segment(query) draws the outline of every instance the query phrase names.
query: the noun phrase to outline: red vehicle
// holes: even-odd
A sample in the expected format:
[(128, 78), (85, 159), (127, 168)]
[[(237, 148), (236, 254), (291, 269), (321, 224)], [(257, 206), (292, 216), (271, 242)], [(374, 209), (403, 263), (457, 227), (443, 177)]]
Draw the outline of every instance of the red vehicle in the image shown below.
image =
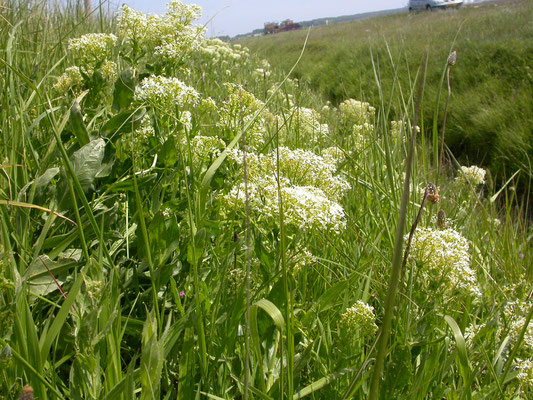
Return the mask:
[(279, 24), (277, 23), (269, 22), (264, 24), (264, 32), (263, 30), (264, 35), (272, 34), (287, 31), (298, 29), (300, 28), (300, 25), (296, 23), (289, 19), (283, 21)]

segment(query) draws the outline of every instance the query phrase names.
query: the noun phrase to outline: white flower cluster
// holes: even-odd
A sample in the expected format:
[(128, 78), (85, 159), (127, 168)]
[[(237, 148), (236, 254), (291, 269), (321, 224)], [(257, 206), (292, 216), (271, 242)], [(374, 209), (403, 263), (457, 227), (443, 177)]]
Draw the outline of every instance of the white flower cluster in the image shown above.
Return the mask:
[[(513, 341), (517, 340), (521, 331), (525, 327), (527, 313), (532, 305), (521, 301), (514, 301), (506, 304), (504, 311), (504, 314), (508, 322), (509, 331), (509, 335)], [(523, 343), (525, 350), (533, 357), (533, 322), (530, 321), (525, 332)]]
[(150, 18), (158, 18), (157, 16), (151, 17), (146, 16), (143, 12), (137, 11), (124, 4), (119, 9), (116, 19), (120, 36), (127, 42), (139, 43), (148, 40), (152, 34), (150, 27), (155, 24), (151, 23)]
[(464, 338), (467, 346), (471, 349), (474, 345), (476, 336), (480, 333), (479, 332), (485, 327), (485, 324), (476, 325), (470, 324), (465, 330), (464, 334)]
[(196, 105), (199, 100), (199, 93), (193, 88), (188, 86), (177, 78), (169, 78), (162, 76), (155, 76), (146, 77), (135, 90), (134, 99), (138, 101), (146, 102), (161, 111), (168, 114), (174, 114), (178, 108), (182, 108), (187, 105)]
[(341, 316), (341, 326), (346, 329), (349, 335), (354, 336), (360, 333), (362, 337), (374, 335), (378, 331), (378, 327), (375, 322), (376, 318), (374, 312), (374, 308), (366, 303), (359, 300), (351, 307), (347, 308), (345, 312)]
[(53, 87), (58, 94), (63, 95), (72, 89), (75, 94), (82, 90), (83, 82), (83, 74), (92, 77), (96, 68), (100, 71), (103, 79), (110, 83), (114, 82), (117, 77), (117, 64), (109, 59), (117, 40), (116, 36), (112, 34), (92, 33), (83, 35), (79, 38), (69, 39), (68, 49), (73, 58), (79, 62), (79, 66), (72, 66), (67, 68), (63, 74), (59, 76)]
[(203, 56), (204, 60), (217, 66), (217, 68), (237, 67), (239, 65), (248, 63), (249, 50), (247, 48), (237, 44), (232, 45), (215, 38), (216, 39), (208, 39), (203, 42), (199, 50)]
[(256, 98), (253, 94), (245, 90), (239, 85), (226, 83), (225, 86), (228, 91), (228, 95), (226, 99), (220, 107), (218, 126), (230, 133), (228, 139), (232, 139), (234, 135), (250, 123), (251, 124), (246, 132), (247, 149), (251, 150), (257, 150), (264, 143), (263, 132), (265, 128), (265, 123), (264, 114), (257, 117), (253, 123), (252, 122), (255, 115), (263, 107), (264, 103)]
[(112, 61), (108, 60), (101, 65), (100, 70), (104, 79), (108, 80), (108, 81), (112, 82), (116, 81), (116, 80), (118, 76), (118, 68), (116, 63)]
[[(410, 133), (409, 131), (408, 133), (408, 125), (406, 121), (391, 121), (391, 123), (390, 134), (394, 141), (402, 141), (404, 144), (406, 141), (406, 139)], [(417, 133), (420, 133), (420, 127), (416, 126), (415, 129)]]
[(114, 47), (117, 41), (117, 37), (113, 34), (95, 33), (89, 33), (77, 38), (69, 39), (68, 50), (74, 58), (80, 61), (85, 68), (94, 68), (96, 64), (107, 60), (111, 55)]
[[(339, 233), (346, 227), (344, 211), (338, 201), (349, 188), (349, 184), (342, 178), (334, 175), (336, 169), (335, 164), (327, 162), (324, 158), (313, 153), (302, 149), (291, 150), (285, 147), (281, 147), (267, 155), (247, 153), (247, 162), (249, 185), (249, 198), (253, 209), (258, 211), (259, 217), (275, 225), (279, 222), (279, 198), (280, 192), (283, 203), (284, 219), (286, 224), (304, 230), (324, 230)], [(239, 211), (244, 209), (245, 196), (243, 182), (224, 196), (225, 208), (229, 210)], [(238, 150), (233, 150), (228, 153), (228, 158), (240, 167), (243, 161), (243, 153)], [(279, 169), (279, 190), (277, 179)]]
[(305, 268), (311, 267), (317, 263), (317, 259), (307, 248), (299, 247), (289, 253), (288, 261), (289, 261), (292, 267), (294, 274), (301, 270)]
[[(498, 331), (499, 336), (503, 338), (507, 336), (511, 338), (510, 345), (516, 343), (526, 323), (526, 317), (532, 304), (524, 301), (510, 301), (505, 306), (503, 313), (507, 330), (502, 325)], [(533, 321), (530, 321), (526, 329), (521, 348), (517, 354), (519, 358), (515, 359), (515, 367), (518, 372), (518, 379), (522, 386), (533, 389)]]
[[(227, 146), (220, 138), (212, 136), (204, 136), (198, 135), (191, 138), (189, 142), (191, 152), (192, 156), (192, 161), (195, 166), (205, 161), (210, 161), (214, 157), (218, 156), (222, 150)], [(182, 142), (183, 148), (187, 153), (187, 142), (185, 137), (182, 137)]]
[(347, 99), (339, 105), (339, 109), (341, 117), (346, 124), (350, 126), (354, 124), (361, 125), (366, 123), (373, 124), (375, 115), (375, 108), (368, 103), (359, 101), (354, 99)]
[[(268, 225), (275, 225), (279, 224), (280, 193), (282, 198), (284, 224), (305, 231), (329, 231), (337, 234), (344, 230), (346, 226), (344, 211), (342, 207), (337, 203), (328, 199), (321, 189), (310, 186), (293, 186), (287, 178), (280, 178), (280, 188), (278, 192), (278, 182), (274, 176), (270, 175), (248, 183), (249, 200), (251, 209), (256, 210), (258, 219)], [(245, 184), (241, 183), (230, 191), (227, 195), (223, 196), (224, 208), (228, 210), (241, 211), (245, 209)]]
[(336, 146), (331, 147), (327, 148), (321, 150), (321, 155), (327, 163), (331, 164), (336, 165), (340, 164), (346, 160), (347, 155), (351, 155), (351, 152), (346, 152), (340, 148)]
[(263, 68), (256, 68), (252, 73), (252, 74), (255, 78), (262, 79), (263, 79), (270, 76), (271, 75), (271, 71)]
[(121, 137), (118, 144), (121, 151), (125, 156), (130, 156), (133, 154), (137, 154), (149, 149), (151, 147), (150, 140), (155, 137), (155, 133), (150, 116), (146, 114), (143, 118), (139, 127), (130, 134), (126, 134)]
[(456, 178), (456, 183), (462, 185), (471, 185), (475, 187), (481, 184), (485, 184), (485, 178), (486, 172), (485, 170), (474, 165), (470, 167), (462, 166), (461, 167), (459, 175)]
[(358, 124), (353, 125), (352, 132), (352, 136), (350, 139), (354, 142), (351, 143), (357, 152), (361, 152), (369, 146), (371, 138), (374, 134), (375, 129), (374, 125), (368, 123), (364, 123), (361, 125), (356, 125)]
[[(280, 104), (284, 104), (288, 108), (293, 108), (295, 104), (294, 101), (294, 95), (286, 90), (288, 86), (287, 83), (282, 88), (280, 83), (276, 81), (267, 91), (267, 96), (269, 97), (273, 95), (276, 102)], [(282, 121), (281, 118), (279, 122), (278, 120), (278, 125), (281, 126), (280, 121)]]
[(208, 113), (213, 112), (218, 110), (218, 108), (216, 102), (210, 97), (206, 98), (202, 98), (198, 106), (198, 110), (202, 113)]
[(72, 66), (67, 68), (63, 74), (59, 77), (53, 86), (54, 90), (59, 94), (62, 95), (72, 89), (76, 93), (80, 90), (83, 83), (83, 78), (80, 71), (80, 68), (76, 66)]
[(521, 384), (526, 387), (533, 388), (533, 359), (527, 359), (523, 360), (521, 359), (517, 359), (516, 368), (518, 372), (517, 378)]
[(477, 278), (475, 273), (470, 266), (471, 261), (468, 242), (465, 238), (452, 228), (437, 230), (430, 228), (417, 228), (413, 237), (410, 257), (427, 268), (427, 271), (433, 274), (437, 274), (439, 278), (447, 281), (448, 285), (445, 291), (449, 293), (454, 290), (459, 290), (468, 293), (473, 296), (481, 296), (481, 291), (477, 282)]
[(313, 145), (329, 134), (329, 128), (327, 124), (323, 124), (320, 122), (321, 114), (312, 109), (303, 107), (294, 107), (289, 110), (288, 117), (286, 120), (279, 116), (278, 117), (278, 125), (281, 129), (279, 131), (280, 140), (285, 143), (289, 142), (289, 139), (294, 137), (298, 145), (306, 144), (307, 145)]
[[(253, 181), (260, 180), (266, 175), (277, 174), (279, 168), (279, 174), (281, 178), (288, 179), (291, 185), (306, 186), (313, 186), (321, 190), (332, 200), (339, 200), (350, 188), (349, 182), (340, 177), (334, 175), (336, 170), (335, 164), (320, 156), (306, 150), (300, 149), (290, 149), (286, 147), (281, 147), (267, 155), (259, 155), (252, 153), (248, 154), (247, 163), (249, 179)], [(233, 150), (229, 152), (229, 159), (238, 164), (241, 164), (243, 159), (242, 152)]]
[(277, 155), (279, 154), (279, 171), (281, 175), (288, 178), (292, 184), (318, 187), (332, 199), (338, 200), (343, 196), (350, 187), (349, 183), (345, 180), (338, 176), (334, 176), (336, 169), (335, 164), (326, 161), (328, 160), (307, 150), (299, 149), (292, 150), (286, 147), (280, 147), (277, 152), (272, 152), (269, 158), (270, 163), (269, 170), (275, 170), (276, 164), (275, 164)]
[(204, 28), (192, 25), (192, 22), (201, 16), (201, 8), (196, 5), (187, 5), (177, 0), (173, 0), (168, 5), (166, 14), (162, 16), (156, 15), (148, 16), (141, 12), (136, 11), (125, 5), (120, 8), (117, 20), (120, 35), (128, 45), (135, 49), (142, 49), (148, 57), (154, 56), (165, 62), (175, 62), (180, 61), (191, 52), (198, 49), (204, 39)]

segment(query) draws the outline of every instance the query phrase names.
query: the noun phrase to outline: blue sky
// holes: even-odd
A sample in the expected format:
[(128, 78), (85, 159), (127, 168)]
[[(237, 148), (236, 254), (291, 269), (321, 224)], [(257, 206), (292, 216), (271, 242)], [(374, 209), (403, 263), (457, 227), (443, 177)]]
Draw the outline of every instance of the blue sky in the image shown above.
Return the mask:
[[(254, 29), (263, 27), (264, 22), (271, 21), (279, 22), (285, 19), (291, 19), (295, 21), (300, 21), (318, 18), (345, 15), (403, 7), (407, 5), (407, 0), (262, 0), (200, 0), (192, 1), (184, 0), (184, 3), (192, 3), (200, 5), (204, 11), (201, 23), (206, 23), (210, 18), (214, 17), (208, 26), (208, 36), (228, 35), (233, 36), (237, 34), (250, 32)], [(166, 0), (119, 0), (135, 9), (149, 13), (164, 13)]]

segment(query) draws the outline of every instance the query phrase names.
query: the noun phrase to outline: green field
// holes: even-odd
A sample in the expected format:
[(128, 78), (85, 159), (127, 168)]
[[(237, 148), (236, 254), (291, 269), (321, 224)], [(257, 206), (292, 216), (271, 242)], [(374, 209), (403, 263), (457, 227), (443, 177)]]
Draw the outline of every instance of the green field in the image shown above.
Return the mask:
[[(533, 173), (531, 161), (533, 154), (533, 18), (533, 8), (529, 1), (504, 1), (461, 8), (444, 12), (402, 14), (316, 28), (310, 31), (305, 55), (295, 70), (296, 76), (309, 83), (316, 91), (335, 104), (349, 97), (363, 99), (374, 104), (382, 102), (390, 111), (391, 117), (396, 117), (402, 112), (399, 99), (412, 87), (413, 76), (427, 50), (428, 60), (424, 108), (424, 131), (431, 131), (434, 120), (436, 94), (441, 86), (442, 75), (450, 50), (457, 50), (457, 63), (450, 73), (452, 94), (447, 123), (446, 143), (455, 155), (463, 160), (489, 167), (492, 173), (502, 178), (520, 169), (524, 185), (528, 185)], [(299, 54), (307, 34), (305, 30), (265, 37), (240, 40), (254, 53), (269, 60), (271, 64), (289, 71)], [(442, 94), (437, 122), (441, 126), (445, 96)], [(448, 91), (444, 82), (443, 92)]]
[[(43, 1), (2, 1), (0, 35), (0, 399), (143, 399), (475, 399), (530, 399), (533, 394), (532, 232), (527, 204), (518, 195), (518, 178), (529, 176), (529, 169), (502, 170), (498, 184), (487, 171), (441, 147), (443, 119), (448, 118), (446, 137), (452, 140), (459, 117), (460, 76), (466, 77), (464, 51), (457, 44), (458, 65), (445, 66), (462, 13), (488, 19), (494, 8), (448, 14), (399, 16), (362, 22), (353, 26), (376, 26), (390, 33), (397, 21), (412, 21), (421, 33), (429, 21), (452, 20), (440, 52), (432, 45), (426, 71), (422, 46), (414, 47), (411, 59), (400, 35), (389, 38), (392, 59), (383, 49), (382, 35), (368, 35), (358, 52), (366, 81), (347, 77), (341, 87), (360, 86), (347, 100), (326, 105), (323, 92), (340, 90), (334, 80), (320, 89), (250, 53), (247, 48), (204, 38), (204, 31), (194, 24), (200, 10), (173, 0), (165, 16), (148, 16), (123, 6), (117, 14), (96, 11), (88, 17), (72, 3), (54, 10)], [(454, 90), (445, 114), (446, 89), (441, 90), (435, 128), (431, 111), (440, 93), (433, 82), (449, 69)], [(526, 27), (531, 15), (527, 3), (510, 5), (498, 14)], [(471, 81), (472, 97), (481, 99), (490, 86), (511, 85), (486, 74), (487, 86)], [(486, 108), (489, 129), (512, 129), (498, 110)], [(517, 96), (498, 101), (514, 113), (524, 99), (523, 87), (515, 85)], [(297, 68), (300, 77), (317, 45), (311, 40)], [(290, 36), (270, 36), (271, 43), (295, 36), (293, 52), (302, 48), (302, 31)], [(485, 70), (494, 52), (481, 46), (476, 53)], [(518, 61), (504, 67), (502, 74), (517, 68), (517, 79), (523, 79)], [(504, 29), (500, 26), (491, 43), (503, 43)], [(525, 35), (514, 35), (519, 49), (525, 48)], [(461, 44), (461, 34), (474, 28), (465, 22), (456, 42)], [(382, 82), (382, 93), (375, 95), (374, 82)], [(377, 63), (369, 65), (370, 48)]]

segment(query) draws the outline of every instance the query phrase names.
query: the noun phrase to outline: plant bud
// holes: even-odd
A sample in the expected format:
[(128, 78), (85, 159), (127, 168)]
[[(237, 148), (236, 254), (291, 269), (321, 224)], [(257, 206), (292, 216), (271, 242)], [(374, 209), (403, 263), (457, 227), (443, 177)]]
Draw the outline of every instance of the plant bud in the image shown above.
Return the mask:
[(439, 229), (443, 229), (447, 227), (446, 219), (446, 215), (444, 211), (444, 210), (441, 209), (438, 213), (437, 218), (437, 226)]

